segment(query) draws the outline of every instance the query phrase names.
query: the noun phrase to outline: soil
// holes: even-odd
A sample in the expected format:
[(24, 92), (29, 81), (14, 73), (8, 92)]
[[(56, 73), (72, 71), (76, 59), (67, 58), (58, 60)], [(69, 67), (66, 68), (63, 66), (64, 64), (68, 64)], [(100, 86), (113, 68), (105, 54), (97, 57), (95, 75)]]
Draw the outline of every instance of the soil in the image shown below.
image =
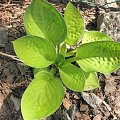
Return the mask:
[[(0, 1), (0, 120), (23, 120), (21, 113), (20, 106), (21, 98), (23, 93), (33, 78), (32, 68), (26, 66), (20, 61), (16, 58), (11, 41), (12, 41), (22, 36), (26, 35), (23, 23), (23, 15), (26, 8), (31, 2), (30, 0), (4, 0)], [(120, 120), (120, 69), (118, 69), (118, 70), (111, 74), (102, 74), (98, 73), (99, 78), (100, 86), (99, 88), (92, 91), (87, 92), (79, 93), (74, 92), (66, 88), (65, 97), (63, 103), (59, 109), (52, 115), (44, 120)], [(97, 20), (98, 16), (105, 13), (106, 11), (107, 10), (98, 6), (92, 6), (83, 2), (73, 2), (74, 5), (79, 9), (80, 9), (85, 20), (85, 26), (87, 30), (97, 30)], [(68, 1), (64, 1), (60, 0), (58, 1), (48, 0), (61, 12), (62, 16), (64, 12), (64, 9)]]

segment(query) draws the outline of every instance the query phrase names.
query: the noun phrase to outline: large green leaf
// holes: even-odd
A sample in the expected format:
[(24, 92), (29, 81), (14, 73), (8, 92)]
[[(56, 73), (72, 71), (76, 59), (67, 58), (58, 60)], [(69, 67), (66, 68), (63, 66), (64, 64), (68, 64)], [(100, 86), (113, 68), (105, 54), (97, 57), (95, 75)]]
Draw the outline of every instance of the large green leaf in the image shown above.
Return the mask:
[(83, 44), (78, 48), (76, 56), (77, 61), (80, 66), (84, 71), (89, 72), (95, 72), (93, 71), (104, 73), (110, 73), (114, 71), (115, 70), (120, 67), (120, 43), (119, 43), (112, 41), (96, 41), (98, 42), (94, 42)]
[(43, 71), (45, 72), (38, 72), (34, 79), (30, 84), (23, 95), (21, 103), (21, 107), (22, 113), (24, 120), (39, 120), (50, 115), (56, 111), (59, 107), (61, 104), (64, 97), (64, 90), (63, 85), (60, 79), (53, 77), (50, 73)]
[(83, 36), (82, 41), (82, 43), (86, 43), (98, 41), (113, 41), (113, 39), (108, 36), (107, 35), (107, 34), (101, 32), (95, 31), (90, 31), (86, 32)]
[(76, 67), (76, 66), (73, 65), (69, 63), (67, 64), (63, 65), (65, 66), (60, 67), (59, 72), (60, 70), (60, 76), (63, 82), (66, 86), (67, 87), (72, 90), (78, 92), (82, 92), (84, 89), (85, 81), (85, 77), (81, 69)]
[(82, 16), (78, 10), (77, 10), (73, 4), (69, 2), (65, 10), (64, 18), (67, 26), (67, 37), (65, 42), (70, 45), (75, 45), (79, 39), (81, 37), (82, 37), (84, 30), (84, 21)]
[(90, 72), (86, 73), (88, 72), (84, 72), (86, 78), (85, 81), (84, 91), (92, 90), (99, 87), (99, 81), (97, 75), (98, 74), (94, 72), (88, 73)]
[(60, 14), (51, 4), (46, 1), (42, 0), (34, 0), (31, 4), (27, 9), (24, 15), (24, 23), (27, 33), (27, 34), (32, 35), (39, 36), (43, 38), (45, 38), (49, 40), (55, 44), (58, 44), (64, 41), (65, 38), (67, 33), (67, 30), (65, 22), (63, 18)]
[(49, 41), (45, 39), (35, 36), (24, 36), (26, 37), (22, 37), (14, 41), (13, 40), (13, 45), (16, 53), (17, 55), (26, 65), (37, 68), (43, 68), (48, 66), (54, 62), (56, 58), (56, 52), (53, 44)]

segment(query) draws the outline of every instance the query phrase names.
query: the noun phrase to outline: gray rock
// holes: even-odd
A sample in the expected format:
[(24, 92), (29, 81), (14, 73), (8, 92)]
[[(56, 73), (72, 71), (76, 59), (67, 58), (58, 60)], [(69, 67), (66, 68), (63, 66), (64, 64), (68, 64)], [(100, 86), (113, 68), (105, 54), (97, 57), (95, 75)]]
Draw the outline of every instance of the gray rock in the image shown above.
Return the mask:
[(97, 29), (102, 32), (104, 32), (114, 39), (116, 41), (120, 42), (120, 11), (116, 12), (111, 12), (105, 13), (102, 15), (98, 17), (97, 22)]
[(97, 5), (99, 5), (103, 6), (107, 8), (119, 8), (120, 6), (120, 1), (118, 0), (94, 0)]
[(102, 6), (103, 5), (105, 4), (105, 0), (95, 0), (95, 3)]
[(120, 1), (118, 0), (106, 0), (106, 4), (105, 7), (109, 7), (118, 8), (120, 7)]

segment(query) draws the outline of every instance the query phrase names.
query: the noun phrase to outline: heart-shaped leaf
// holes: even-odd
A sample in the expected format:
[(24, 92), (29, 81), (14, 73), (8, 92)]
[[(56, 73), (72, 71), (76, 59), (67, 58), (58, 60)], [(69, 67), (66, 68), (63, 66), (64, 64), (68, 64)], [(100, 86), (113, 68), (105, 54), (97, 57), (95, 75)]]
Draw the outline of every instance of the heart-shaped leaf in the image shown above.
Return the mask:
[(59, 72), (60, 70), (60, 76), (64, 84), (70, 89), (77, 92), (82, 92), (84, 89), (85, 81), (85, 77), (81, 69), (76, 67), (76, 66), (73, 65), (69, 63), (65, 64), (64, 66), (60, 67)]
[(84, 21), (82, 16), (78, 10), (77, 10), (73, 4), (69, 2), (65, 10), (64, 18), (67, 26), (67, 37), (65, 41), (67, 44), (71, 45), (75, 45), (80, 38), (81, 37), (82, 37), (84, 30)]
[(21, 103), (21, 107), (22, 113), (24, 120), (39, 120), (50, 115), (56, 111), (59, 107), (61, 104), (64, 97), (64, 90), (63, 85), (60, 79), (53, 77), (50, 73), (43, 71), (45, 72), (38, 72), (35, 77), (35, 78), (30, 84), (23, 95)]
[(119, 43), (112, 41), (96, 41), (98, 42), (94, 42), (83, 44), (78, 48), (76, 56), (77, 61), (80, 66), (84, 71), (89, 72), (95, 72), (93, 71), (104, 73), (110, 73), (114, 71), (118, 68), (120, 67), (120, 43)]
[(26, 65), (37, 68), (43, 68), (48, 66), (54, 62), (56, 58), (56, 52), (53, 44), (49, 41), (45, 39), (35, 36), (24, 36), (26, 37), (22, 37), (14, 41), (13, 40), (13, 45), (16, 53), (17, 55)]
[(92, 90), (99, 87), (99, 83), (97, 75), (98, 74), (94, 72), (88, 73), (89, 72), (84, 72), (86, 78), (85, 81), (84, 91), (87, 91)]
[(27, 34), (32, 35), (33, 35), (48, 39), (49, 40), (55, 44), (59, 44), (64, 41), (65, 38), (67, 33), (67, 30), (65, 22), (63, 18), (60, 14), (51, 4), (46, 1), (42, 0), (34, 0), (31, 4), (27, 9), (24, 15), (24, 23), (27, 33)]
[(95, 31), (90, 31), (86, 32), (83, 36), (82, 41), (82, 43), (86, 43), (98, 41), (113, 41), (113, 39), (108, 36), (107, 35), (107, 34), (101, 32)]

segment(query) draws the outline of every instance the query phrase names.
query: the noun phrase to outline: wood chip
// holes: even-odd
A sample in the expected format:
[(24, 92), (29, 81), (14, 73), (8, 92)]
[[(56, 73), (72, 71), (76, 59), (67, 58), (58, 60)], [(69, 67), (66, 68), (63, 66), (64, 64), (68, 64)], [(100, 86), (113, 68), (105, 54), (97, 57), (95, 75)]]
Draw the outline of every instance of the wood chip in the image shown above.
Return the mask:
[(71, 103), (69, 99), (65, 98), (63, 102), (63, 105), (68, 111), (71, 105)]

